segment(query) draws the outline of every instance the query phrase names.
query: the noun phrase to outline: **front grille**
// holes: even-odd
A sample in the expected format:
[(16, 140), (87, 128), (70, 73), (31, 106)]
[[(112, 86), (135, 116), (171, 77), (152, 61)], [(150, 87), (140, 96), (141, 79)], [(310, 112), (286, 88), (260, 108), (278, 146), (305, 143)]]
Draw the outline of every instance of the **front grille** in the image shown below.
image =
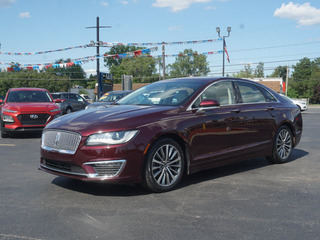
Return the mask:
[(57, 171), (66, 173), (75, 174), (85, 175), (86, 174), (84, 170), (79, 166), (73, 164), (57, 161), (46, 159), (44, 159), (42, 163), (44, 167)]
[(126, 161), (124, 160), (116, 160), (114, 161), (107, 161), (99, 162), (85, 163), (85, 165), (88, 165), (94, 168), (94, 169), (98, 175), (98, 177), (114, 177), (119, 175), (124, 166)]
[(49, 114), (21, 114), (17, 116), (18, 120), (20, 121), (22, 125), (45, 125), (47, 121), (50, 116)]
[(81, 135), (77, 133), (73, 132), (54, 130), (48, 130), (43, 133), (42, 138), (42, 142), (41, 147), (46, 150), (51, 151), (57, 151), (63, 153), (70, 154), (74, 154), (76, 151), (79, 145), (81, 139)]

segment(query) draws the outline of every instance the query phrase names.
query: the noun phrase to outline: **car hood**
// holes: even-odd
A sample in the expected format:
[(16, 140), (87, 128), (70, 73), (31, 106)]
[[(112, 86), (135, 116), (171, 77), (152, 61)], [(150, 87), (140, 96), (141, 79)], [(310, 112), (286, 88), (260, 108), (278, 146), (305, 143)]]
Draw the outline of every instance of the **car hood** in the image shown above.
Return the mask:
[(32, 103), (28, 102), (30, 103), (6, 103), (3, 107), (3, 108), (20, 112), (20, 113), (29, 112), (47, 112), (54, 109), (58, 108), (59, 106), (53, 102), (42, 102)]
[(101, 108), (106, 108), (110, 106), (108, 105), (110, 105), (114, 102), (95, 102), (93, 103), (89, 105), (88, 104), (88, 108), (96, 108), (100, 107)]
[(45, 129), (59, 129), (78, 132), (82, 135), (87, 136), (93, 133), (104, 131), (113, 131), (120, 130), (137, 129), (141, 126), (153, 122), (175, 115), (180, 111), (179, 107), (165, 106), (148, 106), (126, 105), (112, 105), (108, 108), (102, 109), (88, 109), (65, 115), (49, 123)]

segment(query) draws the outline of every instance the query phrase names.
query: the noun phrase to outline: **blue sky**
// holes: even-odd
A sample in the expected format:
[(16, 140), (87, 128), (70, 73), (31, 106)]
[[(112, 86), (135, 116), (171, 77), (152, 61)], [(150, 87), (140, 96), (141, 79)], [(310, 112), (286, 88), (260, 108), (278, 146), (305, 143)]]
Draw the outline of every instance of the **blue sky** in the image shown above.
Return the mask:
[[(227, 26), (232, 28), (230, 36), (226, 41), (231, 63), (226, 63), (226, 73), (231, 73), (243, 69), (244, 64), (251, 64), (254, 69), (257, 62), (265, 62), (265, 74), (270, 74), (274, 68), (280, 65), (294, 65), (296, 60), (304, 57), (313, 58), (320, 57), (320, 0), (301, 1), (295, 0), (290, 1), (278, 0), (259, 1), (255, 0), (57, 0), (53, 1), (45, 0), (0, 0), (0, 34), (1, 52), (16, 52), (20, 53), (46, 51), (88, 44), (92, 40), (96, 40), (96, 34), (95, 29), (85, 29), (96, 25), (96, 16), (100, 16), (100, 25), (107, 25), (113, 28), (100, 30), (100, 40), (106, 42), (135, 43), (172, 42), (214, 39), (218, 38), (216, 28), (220, 26), (222, 35), (227, 35)], [(35, 64), (50, 63), (62, 58), (77, 58), (95, 55), (96, 48), (87, 48), (30, 56), (10, 56), (0, 53), (0, 62), (18, 62), (22, 64)], [(222, 42), (180, 45), (166, 45), (166, 54), (176, 54), (187, 48), (191, 48), (199, 53), (222, 50)], [(221, 76), (222, 54), (208, 55), (208, 59), (212, 75)], [(85, 70), (89, 72), (96, 67), (96, 62), (90, 62), (82, 65)], [(175, 57), (167, 57), (166, 63), (174, 63)], [(151, 55), (161, 55), (161, 48)], [(108, 71), (101, 62), (101, 71)], [(106, 52), (108, 48), (101, 48), (99, 52)], [(0, 68), (6, 68), (4, 64)]]

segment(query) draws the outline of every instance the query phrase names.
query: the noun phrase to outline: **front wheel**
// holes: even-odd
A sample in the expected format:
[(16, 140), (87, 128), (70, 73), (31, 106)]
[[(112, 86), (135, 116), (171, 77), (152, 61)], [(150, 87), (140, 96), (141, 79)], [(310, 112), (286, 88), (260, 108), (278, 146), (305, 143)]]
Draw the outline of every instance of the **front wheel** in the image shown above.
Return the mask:
[(1, 122), (1, 137), (3, 138), (5, 138), (9, 137), (8, 133), (4, 130), (4, 125), (1, 120), (0, 124)]
[(291, 130), (286, 126), (282, 126), (278, 129), (274, 142), (273, 151), (272, 156), (268, 156), (267, 158), (270, 162), (279, 164), (287, 162), (292, 152), (293, 146), (293, 136)]
[(184, 173), (185, 161), (183, 152), (180, 146), (174, 140), (167, 138), (160, 140), (153, 145), (150, 150), (147, 156), (145, 169), (144, 170), (143, 183), (144, 187), (153, 192), (162, 192), (169, 191), (175, 188), (181, 180)]

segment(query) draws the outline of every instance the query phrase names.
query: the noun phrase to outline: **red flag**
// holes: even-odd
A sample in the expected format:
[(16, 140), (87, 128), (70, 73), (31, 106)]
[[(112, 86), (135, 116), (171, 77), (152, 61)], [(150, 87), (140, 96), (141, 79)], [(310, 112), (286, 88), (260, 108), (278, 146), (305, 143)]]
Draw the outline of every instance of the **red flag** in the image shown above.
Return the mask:
[(226, 54), (228, 62), (230, 63), (229, 54), (228, 56), (227, 47), (224, 39), (224, 50)]

